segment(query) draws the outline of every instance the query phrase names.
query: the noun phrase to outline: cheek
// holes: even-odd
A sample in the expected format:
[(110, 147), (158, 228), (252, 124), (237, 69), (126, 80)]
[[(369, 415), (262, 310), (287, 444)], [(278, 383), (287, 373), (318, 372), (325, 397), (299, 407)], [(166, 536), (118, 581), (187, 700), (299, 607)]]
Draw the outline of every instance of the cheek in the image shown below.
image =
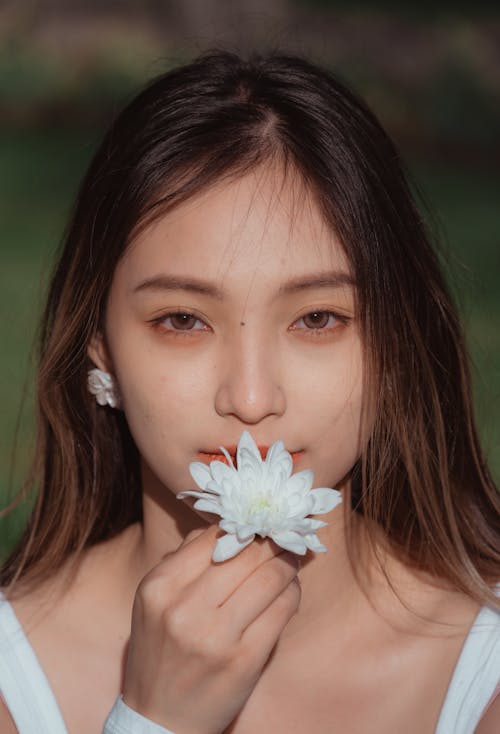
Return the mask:
[(114, 365), (122, 397), (122, 404), (129, 428), (141, 456), (161, 482), (172, 490), (189, 488), (192, 484), (185, 449), (193, 443), (193, 428), (204, 423), (208, 414), (207, 397), (210, 393), (210, 370), (195, 360), (185, 360), (181, 369), (176, 361), (169, 359), (164, 349), (160, 354), (146, 350), (131, 349), (127, 355), (121, 342), (119, 353), (115, 352)]
[(186, 348), (180, 349), (167, 343), (151, 343), (150, 337), (140, 330), (136, 335), (131, 331), (121, 339), (117, 339), (112, 351), (114, 366), (126, 408), (132, 413), (139, 411), (143, 413), (148, 422), (174, 410), (175, 417), (192, 406), (199, 404), (202, 395), (206, 395), (211, 378), (210, 366), (207, 362), (207, 355), (202, 355)]
[(315, 454), (317, 461), (317, 469), (315, 473), (316, 485), (321, 486), (329, 486), (334, 487), (348, 474), (359, 457), (361, 449), (360, 431), (361, 401), (356, 404), (352, 401), (343, 405), (334, 405), (320, 426), (319, 438)]
[(362, 395), (362, 359), (359, 344), (355, 338), (337, 348), (317, 355), (315, 360), (306, 365), (301, 363), (299, 370), (295, 372), (293, 379), (297, 394), (301, 396), (301, 400), (310, 407), (308, 411), (321, 417), (328, 423), (355, 419), (361, 409)]
[(207, 398), (210, 388), (210, 377), (206, 370), (190, 370), (188, 366), (181, 369), (170, 366), (165, 360), (159, 369), (152, 369), (151, 364), (140, 372), (132, 375), (123, 372), (118, 376), (123, 402), (123, 408), (132, 432), (137, 433), (139, 439), (142, 432), (146, 433), (150, 440), (151, 434), (159, 436), (162, 440), (176, 432), (182, 431), (182, 427), (189, 424), (193, 427), (193, 421), (197, 416), (201, 417), (207, 410)]
[(311, 384), (308, 396), (306, 421), (312, 427), (315, 438), (313, 451), (316, 463), (315, 472), (315, 483), (319, 486), (334, 486), (349, 472), (359, 456), (361, 448), (361, 420), (363, 404), (363, 380), (361, 358), (359, 352), (355, 358), (337, 362), (337, 369), (330, 367), (330, 371), (326, 372), (323, 379)]
[(186, 443), (186, 437), (194, 421), (194, 415), (184, 403), (178, 384), (169, 386), (167, 381), (156, 383), (150, 382), (146, 384), (125, 384), (123, 391), (123, 408), (131, 434), (142, 459), (164, 486), (176, 493), (182, 489), (190, 488), (192, 483), (185, 454), (179, 447)]

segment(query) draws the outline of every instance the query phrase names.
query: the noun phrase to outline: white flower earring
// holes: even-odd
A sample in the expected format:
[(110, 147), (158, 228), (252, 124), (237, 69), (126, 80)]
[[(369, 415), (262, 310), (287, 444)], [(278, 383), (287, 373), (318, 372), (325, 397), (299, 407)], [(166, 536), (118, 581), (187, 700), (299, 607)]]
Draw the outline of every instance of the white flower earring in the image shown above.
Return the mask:
[(121, 402), (117, 386), (111, 374), (96, 368), (94, 368), (88, 371), (87, 386), (90, 393), (95, 396), (96, 402), (102, 406), (108, 405), (113, 408), (121, 408)]

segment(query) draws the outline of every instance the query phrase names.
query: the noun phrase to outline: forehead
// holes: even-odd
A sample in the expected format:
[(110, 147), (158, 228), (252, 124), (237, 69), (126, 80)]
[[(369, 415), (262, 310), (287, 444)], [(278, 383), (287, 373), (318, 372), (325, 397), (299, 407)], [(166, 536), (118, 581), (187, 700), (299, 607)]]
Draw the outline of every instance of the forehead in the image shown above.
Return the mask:
[(348, 273), (349, 265), (339, 240), (323, 217), (315, 200), (298, 175), (290, 174), (286, 176), (275, 168), (267, 167), (258, 168), (243, 176), (230, 181), (220, 182), (172, 209), (145, 228), (132, 242), (119, 266), (136, 280), (151, 277), (154, 273), (199, 274), (225, 285), (229, 281), (239, 282), (259, 274), (264, 281), (294, 277), (304, 272), (332, 269)]

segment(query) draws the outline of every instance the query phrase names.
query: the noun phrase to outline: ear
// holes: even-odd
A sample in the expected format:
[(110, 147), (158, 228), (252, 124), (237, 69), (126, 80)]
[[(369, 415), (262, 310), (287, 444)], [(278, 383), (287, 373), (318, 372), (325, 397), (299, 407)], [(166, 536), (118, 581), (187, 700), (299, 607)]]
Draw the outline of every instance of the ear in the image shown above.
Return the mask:
[(106, 372), (113, 373), (112, 362), (108, 348), (106, 344), (104, 336), (101, 332), (97, 332), (91, 339), (87, 348), (87, 354), (96, 367)]

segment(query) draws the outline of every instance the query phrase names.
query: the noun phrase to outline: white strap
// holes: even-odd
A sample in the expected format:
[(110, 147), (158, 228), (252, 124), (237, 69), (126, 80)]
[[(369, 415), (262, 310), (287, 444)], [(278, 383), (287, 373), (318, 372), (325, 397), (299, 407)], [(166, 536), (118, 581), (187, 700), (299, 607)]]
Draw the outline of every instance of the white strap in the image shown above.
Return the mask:
[(175, 733), (155, 723), (144, 717), (126, 705), (120, 695), (117, 699), (105, 723), (104, 727), (103, 734), (173, 734)]
[[(20, 734), (68, 734), (54, 695), (43, 670), (10, 604), (0, 592), (0, 691), (9, 711)], [(175, 733), (147, 719), (127, 706), (120, 696), (117, 700), (105, 723), (103, 734), (173, 734)]]
[(474, 731), (500, 680), (500, 613), (488, 607), (483, 607), (477, 616), (463, 647), (454, 671), (440, 715), (435, 734), (469, 734)]
[(25, 634), (8, 601), (0, 593), (0, 690), (11, 715), (20, 734), (68, 734), (66, 727), (47, 679)]

